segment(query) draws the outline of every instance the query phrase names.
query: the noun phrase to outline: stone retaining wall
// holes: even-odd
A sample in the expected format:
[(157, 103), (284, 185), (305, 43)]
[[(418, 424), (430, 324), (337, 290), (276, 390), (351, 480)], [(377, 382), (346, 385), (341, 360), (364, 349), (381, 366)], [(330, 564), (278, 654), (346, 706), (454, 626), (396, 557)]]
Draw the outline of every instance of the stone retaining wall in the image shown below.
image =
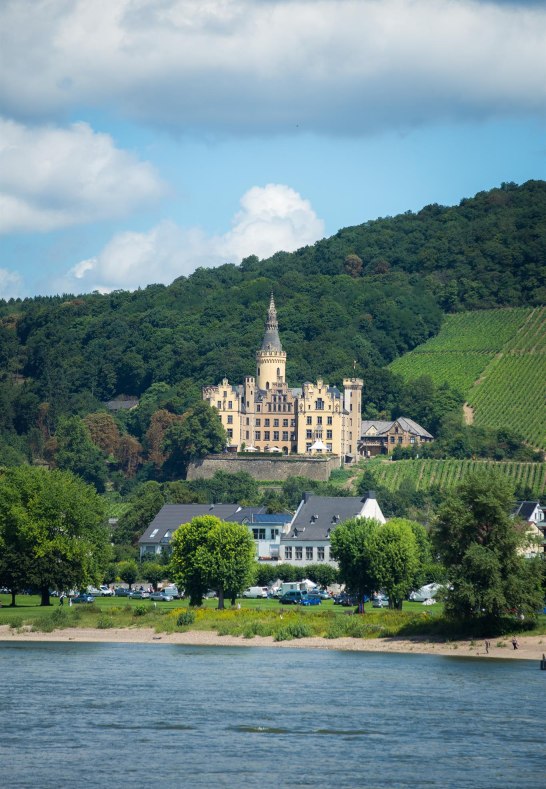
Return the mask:
[(212, 478), (217, 471), (222, 471), (228, 473), (245, 472), (258, 481), (283, 481), (292, 476), (302, 476), (318, 481), (327, 481), (332, 471), (340, 467), (341, 463), (338, 455), (327, 458), (293, 457), (256, 458), (252, 457), (229, 456), (225, 455), (208, 456), (189, 465), (187, 476), (188, 480)]

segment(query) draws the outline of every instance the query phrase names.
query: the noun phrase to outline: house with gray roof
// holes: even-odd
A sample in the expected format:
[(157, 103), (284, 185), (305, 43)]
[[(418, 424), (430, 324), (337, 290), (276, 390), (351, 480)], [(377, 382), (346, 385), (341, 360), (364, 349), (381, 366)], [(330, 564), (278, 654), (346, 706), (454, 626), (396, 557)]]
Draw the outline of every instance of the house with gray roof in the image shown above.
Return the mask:
[(281, 533), (283, 529), (292, 519), (292, 514), (268, 514), (265, 507), (243, 507), (237, 504), (171, 504), (163, 506), (139, 540), (140, 560), (158, 555), (169, 548), (173, 533), (180, 525), (190, 522), (193, 518), (205, 515), (212, 515), (225, 521), (245, 524), (255, 540), (256, 550), (256, 558), (261, 561), (278, 560)]
[(367, 497), (326, 497), (305, 493), (303, 498), (288, 528), (280, 540), (281, 561), (304, 567), (309, 564), (324, 562), (335, 564), (330, 553), (330, 537), (333, 530), (341, 523), (354, 518), (373, 518), (382, 523), (386, 522), (372, 490)]
[(363, 420), (361, 424), (360, 437), (357, 448), (359, 456), (367, 458), (380, 454), (390, 454), (396, 446), (407, 447), (418, 446), (433, 440), (433, 436), (425, 429), (413, 420), (406, 417), (399, 417), (395, 420), (388, 421), (382, 420)]

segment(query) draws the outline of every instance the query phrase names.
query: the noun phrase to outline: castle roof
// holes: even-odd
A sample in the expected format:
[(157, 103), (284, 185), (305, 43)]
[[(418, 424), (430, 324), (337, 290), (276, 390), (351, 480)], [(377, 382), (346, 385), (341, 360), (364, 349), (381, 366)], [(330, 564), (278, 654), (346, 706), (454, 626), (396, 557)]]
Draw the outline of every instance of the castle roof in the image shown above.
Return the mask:
[(268, 351), (277, 351), (282, 352), (282, 347), (279, 335), (278, 328), (277, 312), (276, 311), (273, 294), (271, 296), (266, 323), (265, 332), (261, 348), (261, 350)]

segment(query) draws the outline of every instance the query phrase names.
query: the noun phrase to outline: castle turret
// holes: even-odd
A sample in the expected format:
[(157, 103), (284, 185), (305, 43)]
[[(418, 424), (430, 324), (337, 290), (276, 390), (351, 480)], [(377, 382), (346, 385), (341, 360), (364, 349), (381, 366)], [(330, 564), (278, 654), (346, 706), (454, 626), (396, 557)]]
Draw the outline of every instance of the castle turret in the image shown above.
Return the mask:
[(286, 352), (283, 351), (279, 335), (277, 315), (273, 295), (272, 293), (267, 317), (264, 336), (261, 348), (256, 353), (257, 372), (256, 379), (256, 385), (258, 390), (267, 390), (285, 382)]

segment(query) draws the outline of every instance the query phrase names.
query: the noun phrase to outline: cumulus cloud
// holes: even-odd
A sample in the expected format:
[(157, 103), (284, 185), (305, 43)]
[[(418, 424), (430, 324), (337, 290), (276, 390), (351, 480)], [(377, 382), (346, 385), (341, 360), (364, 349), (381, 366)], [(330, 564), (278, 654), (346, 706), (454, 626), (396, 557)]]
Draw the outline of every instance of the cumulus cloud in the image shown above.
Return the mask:
[(543, 3), (464, 0), (170, 0), (7, 0), (0, 5), (0, 30), (4, 30), (1, 103), (12, 117), (50, 116), (81, 105), (110, 107), (135, 119), (183, 130), (205, 130), (211, 133), (293, 131), (297, 127), (307, 131), (354, 134), (456, 118), (483, 118), (524, 112), (542, 114), (546, 105), (546, 9)]
[(21, 276), (17, 273), (6, 269), (0, 268), (0, 299), (7, 299), (19, 297), (23, 295), (23, 281)]
[(116, 147), (110, 135), (94, 132), (87, 123), (77, 123), (67, 128), (44, 126), (34, 128), (5, 119), (0, 118), (0, 232), (45, 231), (103, 219), (122, 216), (136, 208), (160, 197), (165, 190), (160, 178), (149, 164), (138, 160), (134, 155)]
[(324, 224), (316, 215), (310, 203), (287, 185), (269, 184), (264, 187), (253, 187), (244, 194), (230, 230), (222, 235), (207, 236), (200, 228), (183, 229), (171, 221), (163, 221), (147, 233), (125, 232), (117, 234), (96, 257), (79, 262), (69, 271), (67, 277), (55, 284), (58, 291), (83, 292), (98, 290), (104, 292), (115, 289), (132, 289), (152, 283), (168, 283), (178, 276), (188, 275), (200, 266), (209, 267), (228, 262), (236, 263), (252, 253), (264, 258), (279, 250), (290, 251), (314, 242), (324, 235)]

